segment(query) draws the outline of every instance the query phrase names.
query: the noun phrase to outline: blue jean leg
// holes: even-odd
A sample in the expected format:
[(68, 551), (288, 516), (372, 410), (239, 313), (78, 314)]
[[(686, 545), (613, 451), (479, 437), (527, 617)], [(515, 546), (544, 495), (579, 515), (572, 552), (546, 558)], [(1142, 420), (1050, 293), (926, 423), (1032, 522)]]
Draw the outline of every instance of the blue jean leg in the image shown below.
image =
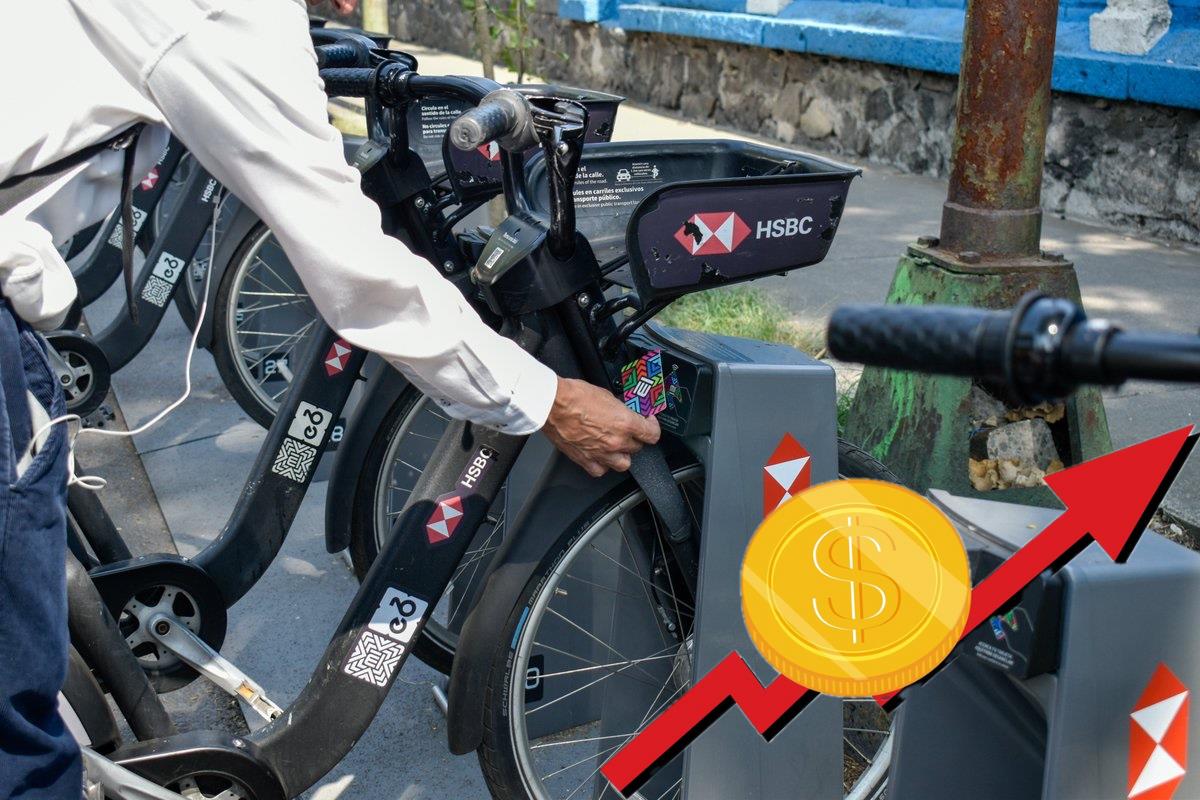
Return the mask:
[(32, 435), (26, 392), (32, 393), (55, 418), (65, 413), (65, 404), (37, 335), (15, 317), (8, 304), (0, 297), (0, 441), (0, 798), (77, 799), (81, 798), (81, 768), (79, 750), (58, 713), (57, 698), (66, 673), (68, 643), (65, 582), (66, 528), (67, 430), (63, 425), (55, 426), (43, 448), (18, 476), (17, 462)]

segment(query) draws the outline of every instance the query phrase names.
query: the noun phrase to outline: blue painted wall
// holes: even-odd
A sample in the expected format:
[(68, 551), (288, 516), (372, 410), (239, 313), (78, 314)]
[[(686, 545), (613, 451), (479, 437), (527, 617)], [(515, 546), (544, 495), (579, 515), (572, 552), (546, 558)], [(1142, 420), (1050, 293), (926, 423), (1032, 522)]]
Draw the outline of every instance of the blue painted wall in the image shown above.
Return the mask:
[[(965, 0), (793, 0), (777, 16), (746, 13), (746, 0), (643, 0), (559, 0), (561, 16), (639, 31), (656, 32), (875, 62), (956, 75), (960, 62)], [(1060, 0), (1060, 18), (1053, 84), (1057, 90), (1120, 100), (1131, 100), (1200, 109), (1200, 0), (1171, 0), (1174, 19), (1168, 34), (1143, 58), (1091, 51), (1087, 18), (1104, 7), (1102, 0)]]

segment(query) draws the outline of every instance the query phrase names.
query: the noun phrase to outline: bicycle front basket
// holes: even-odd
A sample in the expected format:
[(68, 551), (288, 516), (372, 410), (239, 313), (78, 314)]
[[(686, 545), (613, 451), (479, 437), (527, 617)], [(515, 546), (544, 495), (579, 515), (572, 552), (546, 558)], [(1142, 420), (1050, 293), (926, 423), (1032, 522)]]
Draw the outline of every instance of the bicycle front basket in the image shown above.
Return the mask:
[(668, 183), (647, 196), (634, 209), (625, 234), (633, 281), (643, 303), (794, 270), (824, 260), (840, 222), (851, 182), (860, 170), (810, 155), (748, 143), (722, 142), (725, 176)]
[[(860, 170), (810, 155), (752, 143), (724, 140), (597, 143), (586, 145), (574, 188), (577, 230), (585, 236), (602, 263), (629, 256), (633, 281), (643, 299), (672, 296), (731, 282), (779, 273), (818, 262), (825, 256), (839, 222), (849, 184)], [(531, 210), (545, 214), (550, 211), (545, 165), (540, 156), (528, 163), (522, 200)], [(612, 278), (625, 283), (621, 269)]]

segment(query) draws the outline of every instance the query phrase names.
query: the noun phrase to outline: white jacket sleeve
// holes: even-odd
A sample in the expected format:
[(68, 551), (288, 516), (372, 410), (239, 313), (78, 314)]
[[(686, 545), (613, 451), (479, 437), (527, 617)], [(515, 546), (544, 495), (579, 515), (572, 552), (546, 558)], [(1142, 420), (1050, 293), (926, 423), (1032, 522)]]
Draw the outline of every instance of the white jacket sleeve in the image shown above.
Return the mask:
[(145, 68), (145, 88), (174, 132), (216, 178), (263, 218), (275, 233), (325, 321), (351, 343), (382, 355), (454, 416), (519, 435), (535, 431), (545, 422), (556, 392), (556, 378), (550, 370), (484, 324), (455, 288), (431, 264), (381, 232), (380, 210), (360, 192), (358, 172), (345, 164), (339, 133), (330, 125), (304, 11), (294, 2), (230, 2), (223, 11), (195, 25)]
[(62, 324), (76, 295), (74, 280), (69, 268), (55, 248), (50, 234), (45, 228), (15, 213), (0, 216), (0, 295), (7, 299), (16, 314), (34, 327), (43, 330), (54, 330)]

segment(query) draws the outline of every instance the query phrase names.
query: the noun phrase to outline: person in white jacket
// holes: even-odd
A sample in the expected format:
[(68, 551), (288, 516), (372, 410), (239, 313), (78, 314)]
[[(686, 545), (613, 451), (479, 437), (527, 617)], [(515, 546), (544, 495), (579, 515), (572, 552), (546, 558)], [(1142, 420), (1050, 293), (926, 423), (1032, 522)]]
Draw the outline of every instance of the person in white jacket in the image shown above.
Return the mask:
[[(135, 175), (144, 175), (161, 152), (168, 127), (211, 174), (271, 226), (324, 319), (347, 341), (384, 357), (453, 416), (515, 435), (540, 431), (592, 475), (629, 468), (631, 454), (659, 438), (658, 424), (630, 412), (612, 394), (584, 382), (563, 379), (490, 329), (433, 266), (381, 232), (380, 211), (360, 192), (358, 172), (345, 164), (339, 133), (329, 124), (303, 0), (35, 0), (7, 10), (10, 33), (0, 51), (5, 121), (0, 128), (0, 182), (34, 173), (142, 122), (149, 125), (138, 141)], [(57, 564), (3, 563), (12, 555), (0, 546), (0, 652), (6, 662), (21, 663), (20, 652), (37, 658), (41, 680), (26, 679), (31, 670), (0, 670), (0, 797), (30, 793), (45, 797), (78, 795), (78, 764), (53, 706), (66, 664), (62, 547), (56, 541)], [(75, 167), (0, 215), (0, 313), (16, 318), (17, 331), (58, 325), (75, 298), (74, 280), (54, 246), (106, 215), (118, 203), (124, 154), (110, 149)], [(3, 432), (10, 453), (31, 436), (26, 420), (18, 408)], [(27, 354), (22, 363), (0, 363), (3, 378), (40, 365)], [(25, 576), (50, 569), (55, 582), (34, 584)], [(20, 465), (12, 458), (7, 483), (20, 483)], [(65, 466), (43, 477), (65, 486)], [(8, 537), (23, 524), (20, 518), (4, 520)], [(26, 641), (38, 629), (48, 631), (44, 643)], [(32, 386), (43, 378), (36, 374), (19, 376)], [(345, 11), (355, 0), (336, 0)], [(60, 599), (45, 604), (47, 591)]]

